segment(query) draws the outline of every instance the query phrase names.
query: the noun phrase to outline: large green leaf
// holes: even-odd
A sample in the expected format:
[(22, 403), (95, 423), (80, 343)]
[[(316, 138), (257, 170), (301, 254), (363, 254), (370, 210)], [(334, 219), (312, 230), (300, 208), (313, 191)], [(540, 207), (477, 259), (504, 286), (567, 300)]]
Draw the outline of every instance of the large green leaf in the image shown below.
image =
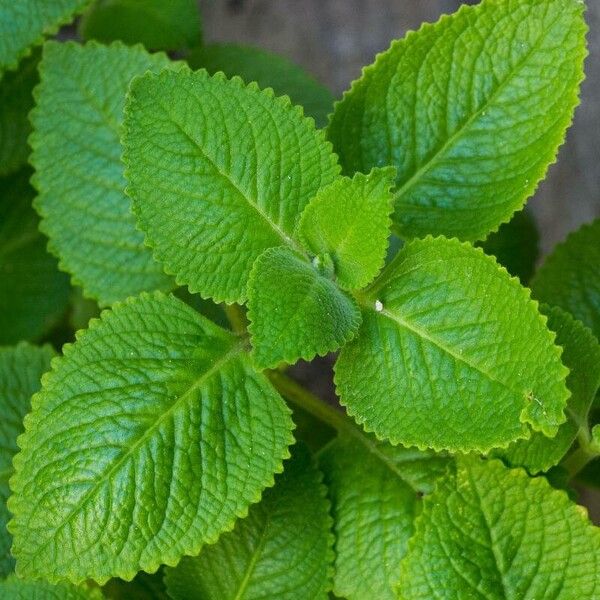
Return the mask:
[(361, 314), (355, 300), (340, 290), (330, 278), (320, 273), (306, 258), (285, 247), (267, 249), (256, 261), (248, 285), (248, 312), (249, 326), (256, 364), (261, 368), (274, 367), (283, 362), (293, 364), (300, 358), (308, 360), (338, 349), (355, 335), (360, 324)]
[(82, 46), (72, 43), (61, 44), (50, 42), (45, 45), (40, 69), (42, 81), (35, 91), (37, 105), (32, 114), (34, 133), (30, 139), (33, 151), (31, 161), (37, 171), (33, 181), (39, 192), (35, 205), (42, 217), (41, 229), (50, 237), (50, 248), (60, 259), (61, 268), (72, 274), (74, 282), (82, 286), (86, 294), (106, 305), (139, 292), (172, 288), (172, 282), (153, 259), (150, 250), (144, 247), (142, 233), (136, 230), (129, 200), (124, 192), (125, 185), (119, 137), (126, 91), (131, 78), (148, 70), (159, 70), (171, 64), (164, 55), (150, 55), (140, 47), (130, 48), (118, 43), (107, 47), (92, 43)]
[(401, 237), (441, 234), (470, 240), (483, 238), (523, 206), (554, 159), (578, 100), (579, 83), (582, 79), (586, 26), (583, 19), (584, 3), (579, 0), (485, 0), (477, 6), (466, 6), (453, 15), (444, 17), (436, 24), (428, 24), (393, 44), (362, 75), (337, 105), (328, 130), (346, 174), (392, 163), (398, 168), (395, 219)]
[(60, 26), (67, 23), (91, 1), (89, 0), (0, 0), (0, 72), (6, 68), (12, 69), (16, 67), (19, 60), (26, 53), (30, 46), (40, 44), (43, 40), (44, 35), (50, 35), (56, 33)]
[(600, 220), (599, 218), (569, 235), (565, 241), (557, 246), (547, 258), (534, 277), (531, 284), (533, 295), (541, 301), (553, 305), (558, 305), (591, 328), (596, 337), (600, 338)]
[(255, 82), (262, 88), (271, 87), (277, 95), (288, 95), (294, 104), (302, 105), (307, 115), (313, 117), (320, 128), (327, 123), (327, 115), (333, 111), (333, 97), (330, 91), (305, 71), (284, 57), (255, 47), (232, 44), (213, 44), (196, 48), (186, 59), (193, 69), (205, 68), (211, 75), (220, 71), (229, 77), (239, 75), (246, 83)]
[(395, 169), (373, 169), (369, 175), (357, 174), (351, 179), (343, 177), (321, 190), (311, 201), (302, 214), (298, 229), (299, 236), (307, 249), (322, 261), (328, 258), (333, 264), (335, 278), (341, 287), (347, 289), (359, 289), (370, 283), (382, 267), (385, 259), (391, 223), (389, 216), (392, 210), (391, 193)]
[(168, 272), (175, 274), (178, 282), (217, 301), (245, 301), (248, 277), (255, 259), (267, 248), (283, 245), (297, 246), (292, 237), (298, 217), (306, 205), (321, 187), (332, 182), (339, 171), (336, 158), (321, 132), (316, 131), (311, 120), (303, 118), (301, 109), (290, 105), (289, 99), (273, 97), (272, 92), (259, 90), (255, 83), (246, 87), (238, 77), (228, 81), (221, 73), (210, 78), (205, 71), (181, 71), (176, 73), (165, 71), (158, 75), (149, 74), (134, 81), (129, 94), (125, 117), (124, 158), (127, 165), (128, 192), (133, 199), (139, 226), (146, 232), (146, 240)]
[(32, 91), (39, 79), (37, 69), (40, 54), (36, 51), (34, 54), (21, 62), (18, 71), (5, 73), (3, 78), (0, 74), (0, 175), (6, 175), (20, 168), (27, 160), (29, 149), (27, 141), (31, 128), (28, 118), (28, 113), (34, 105)]
[(17, 436), (23, 431), (23, 418), (29, 412), (31, 396), (39, 390), (41, 375), (50, 368), (50, 360), (54, 353), (48, 345), (40, 348), (24, 343), (11, 347), (0, 347), (0, 578), (4, 577), (14, 569), (14, 561), (10, 554), (11, 538), (6, 529), (9, 516), (6, 506), (6, 501), (10, 493), (8, 481), (13, 471), (12, 460), (17, 450)]
[(342, 402), (359, 422), (379, 436), (404, 445), (464, 451), (475, 450), (485, 451), (530, 435), (530, 429), (552, 436), (565, 419), (563, 412), (569, 393), (564, 382), (568, 371), (560, 362), (560, 350), (554, 344), (554, 335), (547, 328), (527, 290), (480, 250), (454, 240), (428, 238), (407, 244), (362, 298), (363, 322), (356, 338), (342, 349), (336, 365), (336, 384)]
[(445, 478), (439, 480), (434, 493), (425, 498), (423, 511), (416, 524), (416, 532), (409, 544), (408, 554), (401, 563), (399, 595), (403, 600), (429, 600), (434, 597), (491, 600), (531, 600), (545, 598), (567, 600), (600, 597), (600, 530), (590, 524), (584, 509), (573, 504), (564, 492), (553, 490), (544, 478), (530, 479), (523, 470), (509, 470), (498, 461), (485, 461), (472, 457), (459, 459), (456, 468)]
[(273, 483), (273, 476), (288, 453), (292, 424), (288, 409), (263, 375), (253, 371), (242, 340), (210, 323), (181, 301), (158, 292), (119, 303), (79, 334), (75, 344), (64, 346), (64, 358), (57, 359), (32, 402), (33, 410), (25, 421), (25, 432), (18, 441), (22, 451), (16, 456), (9, 507), (15, 518), (10, 522), (17, 573), (26, 577), (42, 577), (52, 582), (65, 578), (77, 584), (88, 578), (104, 583), (109, 577), (131, 578), (140, 570), (154, 572), (160, 564), (175, 565), (184, 554), (197, 554), (203, 544), (215, 542), (259, 498), (263, 489)]
[(23, 170), (0, 180), (0, 344), (11, 344), (23, 339), (34, 340), (39, 338), (55, 324), (66, 310), (69, 297), (69, 283), (66, 275), (58, 271), (56, 259), (46, 251), (47, 240), (38, 230), (38, 218), (31, 205), (34, 193), (28, 182), (30, 170)]
[(408, 541), (414, 531), (414, 520), (421, 510), (421, 496), (432, 491), (434, 479), (444, 473), (448, 459), (434, 454), (387, 444), (365, 434), (358, 437), (344, 433), (326, 447), (319, 457), (319, 466), (323, 469), (331, 500), (336, 540), (334, 588), (336, 595), (352, 600), (395, 600), (394, 585), (397, 581), (400, 561), (406, 551)]
[(175, 50), (195, 46), (201, 43), (201, 20), (197, 0), (97, 0), (84, 15), (80, 23), (79, 32), (85, 40), (94, 39), (104, 42), (120, 40), (128, 44), (141, 43), (149, 49), (160, 50)]
[(581, 429), (587, 429), (587, 418), (590, 407), (600, 385), (600, 345), (589, 329), (558, 307), (543, 307), (543, 312), (548, 315), (548, 327), (557, 333), (556, 343), (563, 348), (562, 361), (570, 370), (567, 380), (567, 386), (571, 392), (566, 411), (567, 421), (561, 425), (556, 436), (551, 439), (539, 433), (534, 433), (530, 439), (516, 441), (500, 454), (512, 464), (524, 466), (531, 472), (544, 471), (557, 464), (568, 451)]
[(331, 585), (332, 540), (329, 504), (325, 497), (326, 490), (321, 481), (321, 473), (316, 469), (306, 448), (300, 446), (295, 449), (292, 458), (284, 464), (284, 472), (276, 477), (275, 487), (266, 491), (261, 502), (251, 508), (247, 517), (237, 523), (234, 530), (221, 536), (217, 544), (204, 547), (197, 558), (185, 557), (177, 567), (166, 571), (165, 578), (169, 595), (175, 600), (255, 600), (269, 598), (281, 600), (325, 600)]
[(6, 581), (0, 581), (0, 597), (4, 600), (102, 600), (104, 597), (99, 589), (85, 586), (77, 587), (67, 583), (62, 583), (55, 585), (41, 581), (26, 581), (19, 579), (15, 576), (11, 576)]

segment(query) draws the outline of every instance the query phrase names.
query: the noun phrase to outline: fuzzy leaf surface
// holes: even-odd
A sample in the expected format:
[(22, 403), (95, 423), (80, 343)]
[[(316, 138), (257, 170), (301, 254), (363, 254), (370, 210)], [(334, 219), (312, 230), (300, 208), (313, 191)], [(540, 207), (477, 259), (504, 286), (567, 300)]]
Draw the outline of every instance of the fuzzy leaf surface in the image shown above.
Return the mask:
[(532, 280), (531, 285), (533, 295), (542, 302), (559, 306), (591, 328), (596, 337), (600, 339), (600, 219), (597, 219), (569, 235), (565, 241), (557, 246), (547, 258)]
[(432, 491), (434, 479), (444, 474), (449, 459), (429, 453), (380, 442), (370, 435), (361, 436), (362, 443), (348, 434), (342, 434), (319, 455), (319, 466), (323, 470), (331, 501), (335, 536), (335, 562), (334, 591), (336, 595), (351, 600), (396, 600), (394, 585), (397, 581), (400, 561), (406, 551), (408, 541), (414, 531), (414, 520), (421, 510), (421, 495)]
[(578, 101), (579, 84), (583, 77), (586, 26), (583, 17), (584, 3), (578, 0), (485, 0), (476, 6), (464, 6), (456, 13), (408, 34), (404, 40), (396, 41), (369, 66), (336, 106), (328, 131), (345, 173), (366, 172), (374, 166), (393, 165), (398, 168), (394, 220), (401, 238), (440, 234), (469, 240), (482, 239), (523, 206), (555, 158)]
[(68, 583), (62, 583), (55, 585), (42, 581), (22, 580), (13, 575), (3, 581), (0, 581), (0, 597), (4, 600), (102, 600), (104, 597), (101, 591), (97, 588), (82, 586), (75, 586)]
[(26, 162), (29, 154), (29, 146), (27, 140), (31, 129), (28, 117), (28, 113), (34, 105), (32, 91), (39, 79), (37, 70), (40, 54), (36, 52), (21, 62), (18, 71), (5, 73), (3, 78), (0, 74), (0, 175), (4, 176), (17, 170)]
[(42, 43), (44, 35), (51, 35), (57, 32), (60, 26), (71, 21), (76, 13), (81, 11), (91, 0), (0, 0), (0, 70), (16, 68), (19, 59), (26, 54), (30, 46)]
[(53, 583), (62, 577), (76, 584), (90, 578), (102, 583), (111, 577), (132, 578), (140, 569), (152, 573), (162, 564), (175, 565), (183, 555), (197, 553), (203, 544), (215, 542), (219, 535), (233, 526), (236, 518), (245, 515), (249, 505), (259, 500), (262, 490), (271, 484), (291, 441), (291, 419), (287, 407), (262, 374), (254, 372), (240, 339), (212, 324), (178, 299), (156, 292), (118, 303), (79, 334), (76, 344), (64, 346), (64, 357), (57, 359), (32, 402), (33, 409), (25, 421), (25, 432), (19, 440), (9, 508), (14, 517), (10, 524), (17, 573), (24, 577), (43, 577)]
[(143, 44), (146, 48), (154, 50), (177, 50), (201, 44), (202, 39), (200, 14), (198, 4), (195, 0), (131, 0), (100, 0), (91, 6), (81, 19), (79, 30), (80, 35), (86, 40), (94, 39), (104, 43), (120, 40), (127, 44)]
[(206, 71), (183, 71), (144, 76), (134, 81), (129, 94), (125, 117), (124, 157), (127, 167), (128, 193), (133, 199), (138, 222), (157, 259), (164, 264), (167, 271), (176, 275), (177, 282), (218, 302), (243, 302), (246, 298), (246, 286), (253, 263), (266, 248), (295, 244), (292, 238), (297, 220), (305, 206), (321, 187), (332, 182), (339, 170), (336, 158), (321, 132), (316, 131), (312, 121), (303, 117), (301, 109), (290, 105), (288, 98), (277, 98), (253, 84), (246, 87), (238, 77), (228, 81), (221, 73), (209, 78)]
[(211, 44), (194, 49), (186, 59), (194, 70), (204, 67), (211, 75), (222, 70), (227, 77), (240, 76), (246, 83), (255, 82), (262, 88), (271, 87), (277, 95), (288, 95), (293, 103), (303, 107), (307, 115), (314, 118), (318, 127), (326, 126), (328, 116), (333, 110), (333, 97), (330, 91), (299, 66), (284, 57), (257, 47), (233, 44)]
[(416, 524), (416, 531), (400, 570), (399, 597), (405, 600), (429, 600), (442, 590), (445, 598), (465, 598), (488, 600), (552, 598), (558, 600), (578, 598), (596, 598), (600, 592), (600, 530), (590, 524), (585, 510), (571, 502), (563, 491), (554, 490), (543, 477), (531, 479), (522, 469), (509, 470), (496, 460), (486, 462), (474, 457), (459, 458), (456, 467), (446, 478), (438, 480), (435, 492), (424, 499), (423, 510)]
[(363, 297), (363, 321), (357, 337), (342, 349), (335, 368), (336, 385), (342, 402), (354, 418), (378, 436), (403, 445), (462, 451), (485, 451), (530, 435), (530, 429), (552, 436), (565, 419), (563, 412), (569, 393), (565, 384), (567, 370), (560, 361), (560, 351), (529, 293), (483, 252), (457, 240), (427, 238), (407, 244)]
[(600, 385), (600, 345), (589, 329), (560, 308), (546, 306), (541, 309), (548, 317), (548, 327), (557, 334), (556, 343), (563, 348), (562, 361), (570, 371), (566, 381), (571, 394), (566, 408), (567, 421), (561, 425), (556, 436), (549, 438), (540, 433), (533, 433), (530, 439), (516, 441), (499, 454), (512, 465), (524, 466), (532, 473), (544, 471), (557, 464), (568, 451), (581, 428), (586, 428), (588, 412)]
[(13, 471), (12, 460), (18, 450), (17, 438), (23, 429), (23, 419), (29, 410), (31, 396), (39, 390), (41, 375), (50, 368), (50, 360), (55, 352), (48, 346), (36, 347), (23, 342), (13, 347), (0, 347), (0, 578), (6, 577), (14, 568), (14, 561), (10, 554), (11, 538), (6, 528), (10, 516), (5, 505), (10, 493), (8, 482)]
[(29, 184), (30, 171), (26, 169), (0, 180), (0, 344), (11, 344), (24, 339), (35, 341), (55, 325), (67, 308), (69, 297), (69, 278), (59, 271), (56, 259), (46, 251), (47, 239), (38, 231), (39, 219), (31, 204), (34, 192)]
[(238, 521), (234, 530), (221, 536), (216, 544), (204, 547), (198, 557), (185, 557), (177, 567), (166, 570), (165, 579), (169, 595), (174, 600), (257, 600), (267, 598), (286, 600), (326, 600), (330, 586), (331, 564), (333, 557), (332, 548), (331, 521), (325, 487), (321, 482), (322, 476), (313, 463), (310, 455), (304, 445), (294, 448), (293, 457), (284, 464), (284, 472), (276, 477), (275, 487), (266, 491), (260, 503), (252, 507), (245, 519)]
[(357, 174), (351, 179), (343, 177), (321, 190), (311, 201), (302, 214), (299, 226), (299, 236), (305, 246), (314, 256), (321, 257), (327, 255), (332, 259), (336, 280), (343, 289), (359, 289), (371, 282), (384, 264), (390, 232), (392, 205), (391, 189), (395, 172), (393, 168), (373, 169), (369, 175)]
[(254, 351), (255, 363), (261, 368), (274, 367), (283, 362), (293, 364), (299, 359), (311, 360), (317, 355), (324, 355), (339, 348), (356, 334), (361, 320), (361, 314), (355, 300), (340, 290), (332, 280), (319, 273), (308, 260), (285, 247), (267, 249), (257, 260), (251, 273), (248, 288), (248, 308), (249, 330)]
[(143, 291), (172, 288), (173, 282), (153, 259), (150, 250), (144, 246), (142, 233), (136, 229), (130, 201), (124, 192), (125, 184), (119, 139), (126, 91), (130, 81), (135, 75), (168, 67), (170, 63), (165, 55), (150, 55), (140, 47), (129, 48), (119, 43), (108, 46), (91, 43), (84, 46), (73, 43), (61, 44), (50, 42), (45, 45), (40, 69), (42, 81), (35, 91), (37, 105), (32, 114), (34, 133), (30, 139), (33, 151), (31, 161), (36, 170), (34, 184), (39, 192), (35, 205), (42, 218), (41, 228), (50, 239), (50, 248), (60, 259), (61, 268), (71, 274), (74, 282), (82, 286), (87, 295), (106, 305)]

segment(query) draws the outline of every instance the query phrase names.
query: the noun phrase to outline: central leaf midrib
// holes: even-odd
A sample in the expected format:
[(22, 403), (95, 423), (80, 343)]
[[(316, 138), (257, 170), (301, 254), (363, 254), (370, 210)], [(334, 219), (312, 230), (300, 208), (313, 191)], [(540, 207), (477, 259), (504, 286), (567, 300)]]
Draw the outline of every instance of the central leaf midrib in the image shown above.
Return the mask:
[(52, 542), (56, 533), (60, 532), (91, 498), (106, 481), (123, 466), (126, 462), (160, 426), (163, 422), (185, 402), (191, 393), (195, 391), (211, 377), (216, 373), (228, 362), (236, 357), (243, 350), (243, 343), (239, 343), (234, 346), (193, 382), (186, 391), (177, 398), (166, 411), (162, 412), (154, 423), (147, 428), (144, 432), (130, 447), (127, 451), (118, 458), (100, 479), (95, 482), (81, 498), (76, 505), (62, 521), (59, 525), (54, 528), (50, 537), (30, 556), (29, 563)]

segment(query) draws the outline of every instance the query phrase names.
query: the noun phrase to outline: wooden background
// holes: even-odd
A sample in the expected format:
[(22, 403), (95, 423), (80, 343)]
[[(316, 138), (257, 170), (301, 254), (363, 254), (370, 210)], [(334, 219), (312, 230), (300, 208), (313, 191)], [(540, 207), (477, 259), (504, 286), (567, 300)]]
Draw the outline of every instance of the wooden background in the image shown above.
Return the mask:
[[(206, 41), (233, 41), (258, 45), (285, 55), (304, 67), (340, 96), (351, 81), (359, 76), (361, 67), (372, 62), (376, 53), (386, 49), (392, 39), (401, 37), (407, 29), (416, 29), (422, 21), (436, 21), (440, 14), (454, 11), (461, 4), (460, 0), (199, 0), (204, 19)], [(590, 28), (589, 43), (590, 55), (587, 60), (587, 78), (582, 91), (582, 102), (577, 111), (574, 124), (560, 153), (559, 162), (551, 167), (548, 179), (543, 183), (530, 203), (539, 225), (544, 253), (570, 231), (600, 215), (600, 0), (588, 0), (587, 20)]]

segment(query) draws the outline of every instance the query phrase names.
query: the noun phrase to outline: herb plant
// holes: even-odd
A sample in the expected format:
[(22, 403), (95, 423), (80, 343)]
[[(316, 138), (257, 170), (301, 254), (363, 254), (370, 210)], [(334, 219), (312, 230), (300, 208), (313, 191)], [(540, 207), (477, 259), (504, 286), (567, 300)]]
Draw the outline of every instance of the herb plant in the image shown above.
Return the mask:
[[(203, 46), (196, 2), (0, 0), (0, 277), (0, 598), (319, 599), (541, 598), (600, 599), (600, 531), (590, 522), (573, 486), (580, 471), (600, 455), (600, 431), (592, 408), (600, 382), (600, 220), (570, 235), (535, 273), (537, 231), (523, 207), (555, 158), (576, 107), (586, 51), (584, 5), (580, 0), (483, 0), (393, 42), (334, 105), (330, 93), (297, 67), (264, 51), (228, 45)], [(289, 366), (337, 351), (334, 379), (341, 409), (316, 397), (286, 372)], [(84, 10), (79, 41), (39, 43)], [(177, 60), (149, 50), (178, 50)]]

